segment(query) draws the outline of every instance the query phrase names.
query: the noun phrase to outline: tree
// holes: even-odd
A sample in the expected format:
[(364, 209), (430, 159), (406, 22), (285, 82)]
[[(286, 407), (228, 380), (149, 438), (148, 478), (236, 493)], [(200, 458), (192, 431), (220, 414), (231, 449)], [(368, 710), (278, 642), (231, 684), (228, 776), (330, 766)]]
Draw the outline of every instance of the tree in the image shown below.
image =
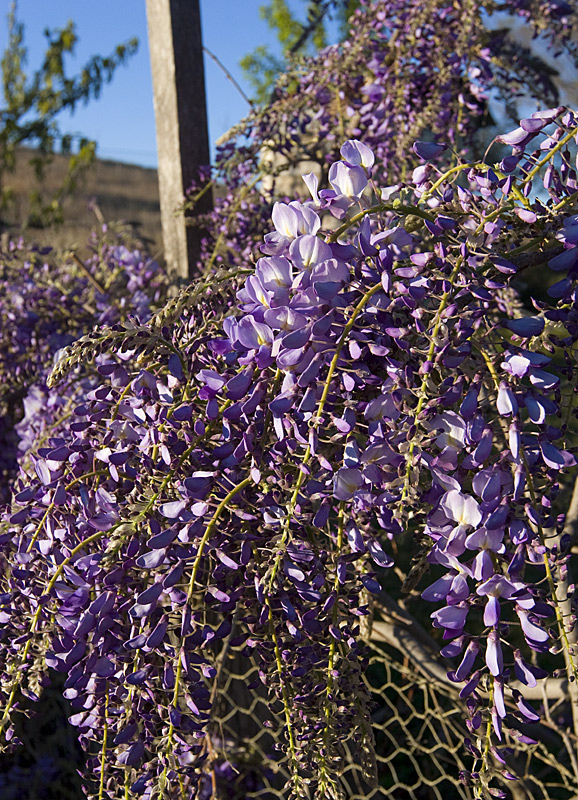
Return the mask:
[(292, 59), (317, 51), (327, 44), (327, 25), (328, 19), (334, 18), (340, 23), (342, 36), (346, 35), (347, 21), (359, 4), (358, 0), (308, 0), (304, 22), (300, 21), (291, 10), (287, 0), (271, 0), (268, 4), (260, 6), (260, 14), (275, 34), (283, 50), (282, 59), (273, 54), (267, 45), (261, 45), (242, 59), (241, 66), (255, 90), (257, 103), (266, 103), (277, 79), (287, 68)]
[(3, 105), (0, 111), (0, 209), (5, 215), (10, 206), (12, 194), (8, 179), (15, 166), (18, 149), (26, 145), (35, 149), (30, 159), (40, 183), (53, 154), (58, 151), (71, 155), (64, 183), (54, 197), (45, 201), (38, 189), (31, 193), (30, 224), (41, 224), (61, 220), (61, 201), (73, 188), (76, 177), (95, 159), (96, 143), (81, 137), (76, 146), (71, 135), (60, 132), (57, 118), (64, 110), (73, 110), (81, 103), (86, 103), (98, 97), (104, 85), (111, 81), (117, 68), (136, 52), (138, 41), (133, 39), (116, 47), (114, 53), (107, 57), (95, 56), (88, 61), (77, 75), (69, 75), (65, 66), (66, 57), (74, 53), (77, 37), (74, 23), (69, 21), (63, 29), (45, 30), (46, 48), (42, 65), (29, 76), (25, 70), (28, 52), (24, 42), (24, 25), (17, 20), (17, 5), (13, 2), (8, 18), (9, 41), (1, 61), (3, 98)]

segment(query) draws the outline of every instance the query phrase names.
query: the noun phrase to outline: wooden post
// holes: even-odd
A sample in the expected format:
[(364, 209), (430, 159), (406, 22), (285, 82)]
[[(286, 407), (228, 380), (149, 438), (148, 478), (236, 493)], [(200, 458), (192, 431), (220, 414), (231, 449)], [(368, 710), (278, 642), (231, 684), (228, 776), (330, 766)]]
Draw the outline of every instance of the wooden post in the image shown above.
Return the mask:
[[(183, 204), (185, 190), (198, 175), (198, 168), (210, 164), (199, 0), (146, 0), (149, 44), (153, 84), (158, 160), (158, 174), (164, 251), (168, 269), (176, 284), (192, 278), (200, 252), (200, 241), (202, 233), (198, 228), (185, 225), (185, 216), (176, 210)], [(212, 208), (212, 199), (209, 191), (199, 202), (193, 213), (205, 213)]]

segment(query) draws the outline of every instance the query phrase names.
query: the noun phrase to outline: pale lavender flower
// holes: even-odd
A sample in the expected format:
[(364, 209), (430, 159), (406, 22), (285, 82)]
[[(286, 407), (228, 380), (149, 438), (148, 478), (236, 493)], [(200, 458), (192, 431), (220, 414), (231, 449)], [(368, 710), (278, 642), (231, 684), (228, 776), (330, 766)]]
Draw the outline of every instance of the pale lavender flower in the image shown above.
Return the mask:
[(330, 166), (329, 175), (329, 181), (337, 195), (344, 197), (350, 200), (358, 200), (361, 196), (368, 185), (368, 181), (364, 171), (359, 167), (349, 167), (342, 162), (336, 162)]
[(289, 250), (289, 255), (294, 265), (298, 268), (304, 270), (309, 270), (316, 265), (322, 262), (332, 258), (333, 254), (330, 246), (318, 237), (311, 234), (307, 234), (298, 237), (292, 243)]
[(497, 407), (498, 413), (504, 416), (516, 415), (518, 410), (518, 404), (515, 395), (506, 383), (502, 382), (499, 388), (497, 400)]
[(455, 673), (456, 679), (460, 681), (466, 680), (470, 674), (480, 649), (480, 645), (476, 640), (472, 640), (469, 644), (466, 650), (463, 658)]
[(375, 161), (375, 157), (371, 149), (359, 140), (347, 140), (340, 149), (340, 152), (344, 161), (351, 167), (357, 167), (361, 166), (367, 170), (371, 169)]
[(466, 531), (471, 527), (475, 527), (481, 523), (482, 515), (478, 503), (474, 498), (459, 491), (452, 489), (445, 494), (440, 502), (440, 507), (447, 518), (457, 523), (447, 539), (446, 548), (452, 555), (459, 555), (465, 551), (465, 545)]
[(503, 671), (503, 655), (499, 639), (499, 634), (496, 629), (489, 631), (486, 650), (486, 663), (491, 674), (495, 677), (500, 675)]
[(333, 495), (339, 500), (349, 500), (361, 485), (363, 480), (361, 471), (356, 468), (340, 468), (334, 478)]
[(441, 432), (436, 441), (437, 446), (442, 449), (446, 447), (453, 447), (461, 450), (465, 446), (466, 426), (464, 420), (456, 413), (452, 411), (447, 411), (436, 416), (428, 423), (428, 427), (432, 430), (440, 430)]
[(295, 238), (299, 235), (299, 216), (296, 209), (285, 203), (276, 202), (273, 207), (272, 213), (271, 217), (276, 230), (279, 234), (287, 239), (291, 240)]
[(548, 639), (549, 635), (547, 631), (539, 626), (529, 618), (529, 611), (525, 608), (521, 607), (519, 599), (516, 606), (516, 612), (520, 621), (524, 635), (529, 642), (541, 644), (545, 643)]
[(466, 603), (442, 607), (430, 615), (433, 620), (433, 627), (444, 628), (446, 632), (452, 636), (457, 636), (462, 633), (469, 609)]

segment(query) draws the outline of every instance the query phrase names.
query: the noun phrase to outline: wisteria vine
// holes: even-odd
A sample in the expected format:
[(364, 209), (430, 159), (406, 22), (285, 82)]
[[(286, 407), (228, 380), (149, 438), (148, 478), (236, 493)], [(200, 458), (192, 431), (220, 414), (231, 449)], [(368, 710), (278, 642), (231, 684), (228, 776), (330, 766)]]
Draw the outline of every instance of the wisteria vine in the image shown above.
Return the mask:
[[(281, 77), (270, 102), (236, 125), (217, 147), (215, 165), (189, 192), (190, 206), (194, 208), (200, 196), (214, 185), (219, 186), (213, 212), (198, 220), (207, 235), (197, 271), (207, 275), (216, 266), (236, 264), (243, 267), (262, 242), (274, 202), (285, 195), (294, 200), (295, 178), (314, 167), (318, 177), (325, 182), (330, 164), (339, 158), (339, 145), (348, 138), (361, 140), (375, 152), (374, 178), (383, 186), (407, 181), (421, 161), (411, 150), (414, 140), (440, 137), (467, 158), (480, 159), (488, 140), (483, 131), (493, 124), (488, 99), (518, 120), (517, 104), (520, 97), (534, 100), (542, 108), (560, 103), (552, 69), (506, 30), (525, 23), (548, 44), (550, 52), (567, 55), (576, 62), (577, 21), (576, 4), (549, 0), (471, 0), (453, 4), (443, 0), (362, 0), (350, 22), (350, 35), (343, 41), (295, 64), (293, 69)], [(511, 20), (497, 24), (507, 14)]]
[[(66, 348), (48, 381), (53, 394), (65, 383), (76, 386), (74, 408), (25, 456), (3, 524), (1, 711), (4, 739), (11, 742), (19, 692), (34, 700), (51, 668), (66, 674), (65, 687), (80, 741), (88, 752), (87, 791), (91, 797), (203, 797), (227, 764), (219, 758), (211, 712), (224, 647), (255, 663), (274, 704), (293, 797), (340, 797), (344, 743), (358, 753), (371, 776), (371, 702), (363, 679), (367, 654), (362, 622), (379, 612), (379, 597), (400, 591), (394, 569), (401, 549), (426, 550), (431, 573), (420, 584), (423, 601), (432, 602), (431, 620), (468, 717), (471, 770), (462, 776), (478, 797), (505, 796), (501, 781), (513, 778), (502, 749), (511, 738), (529, 742), (523, 726), (540, 718), (523, 693), (545, 676), (553, 661), (576, 679), (568, 566), (562, 502), (576, 461), (573, 452), (578, 246), (575, 161), (578, 120), (573, 112), (557, 108), (533, 114), (497, 140), (508, 153), (497, 163), (455, 161), (448, 167), (436, 165), (449, 146), (443, 142), (415, 142), (412, 152), (421, 161), (408, 184), (383, 188), (376, 184), (375, 154), (364, 142), (348, 139), (328, 172), (329, 187), (320, 189), (316, 176), (303, 176), (310, 200), (276, 204), (255, 266), (218, 272), (186, 288), (144, 323), (132, 316), (97, 329)], [(525, 269), (537, 263), (559, 277), (528, 315), (515, 290)]]

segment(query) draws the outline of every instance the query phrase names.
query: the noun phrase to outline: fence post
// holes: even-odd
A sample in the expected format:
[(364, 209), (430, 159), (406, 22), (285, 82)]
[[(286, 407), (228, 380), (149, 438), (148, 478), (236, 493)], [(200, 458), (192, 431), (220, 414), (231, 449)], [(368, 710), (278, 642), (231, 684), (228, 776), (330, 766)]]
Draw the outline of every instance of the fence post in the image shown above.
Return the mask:
[[(165, 256), (169, 272), (176, 283), (192, 277), (200, 252), (201, 231), (197, 227), (186, 226), (183, 214), (175, 213), (184, 200), (184, 191), (197, 176), (199, 167), (210, 164), (199, 0), (146, 0), (149, 46), (153, 84), (158, 160), (158, 171), (162, 229)], [(213, 202), (208, 192), (197, 205), (195, 214), (209, 211)]]

